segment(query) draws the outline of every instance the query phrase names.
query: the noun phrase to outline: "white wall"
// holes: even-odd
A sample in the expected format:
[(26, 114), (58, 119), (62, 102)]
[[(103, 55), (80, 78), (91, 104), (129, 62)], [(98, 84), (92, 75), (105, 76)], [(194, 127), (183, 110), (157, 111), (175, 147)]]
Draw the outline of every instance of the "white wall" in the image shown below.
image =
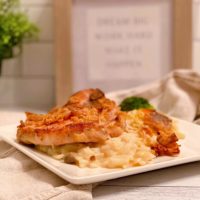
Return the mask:
[[(53, 45), (53, 31), (53, 13), (52, 0), (21, 0), (23, 7), (26, 11), (32, 20), (37, 23), (41, 30), (40, 37), (39, 41), (25, 44), (23, 50), (23, 54), (17, 60), (13, 60), (6, 63), (6, 66), (3, 70), (3, 75), (0, 79), (0, 108), (10, 107), (18, 107), (40, 109), (48, 109), (55, 104), (54, 83), (54, 69), (53, 62), (54, 64)], [(200, 72), (200, 0), (194, 0), (194, 22), (193, 57), (193, 65), (196, 70)]]
[(35, 22), (39, 27), (41, 31), (39, 41), (24, 44), (23, 49), (23, 54), (19, 58), (12, 61), (7, 61), (4, 63), (3, 74), (0, 78), (0, 107), (20, 107), (25, 108), (44, 109), (48, 109), (54, 105), (54, 75), (53, 62), (54, 64), (53, 56), (53, 13), (52, 0), (21, 0), (22, 7), (29, 15), (31, 20)]
[(193, 5), (193, 66), (194, 70), (198, 71), (199, 73), (200, 71), (200, 0), (194, 0)]

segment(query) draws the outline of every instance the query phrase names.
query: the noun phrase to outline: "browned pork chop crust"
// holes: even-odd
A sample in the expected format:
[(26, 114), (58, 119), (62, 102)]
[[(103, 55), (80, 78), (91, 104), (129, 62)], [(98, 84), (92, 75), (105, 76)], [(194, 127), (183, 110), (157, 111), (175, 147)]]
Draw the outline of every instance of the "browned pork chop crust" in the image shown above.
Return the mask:
[(93, 142), (100, 142), (104, 141), (110, 137), (119, 136), (123, 131), (118, 120), (118, 116), (120, 112), (118, 107), (114, 101), (107, 99), (102, 91), (98, 89), (89, 89), (80, 91), (71, 96), (68, 102), (63, 106), (52, 110), (46, 114), (40, 114), (26, 113), (26, 120), (21, 122), (18, 127), (17, 134), (17, 138), (20, 142), (28, 144), (43, 145), (61, 145), (71, 143), (77, 143), (84, 142), (82, 143)]

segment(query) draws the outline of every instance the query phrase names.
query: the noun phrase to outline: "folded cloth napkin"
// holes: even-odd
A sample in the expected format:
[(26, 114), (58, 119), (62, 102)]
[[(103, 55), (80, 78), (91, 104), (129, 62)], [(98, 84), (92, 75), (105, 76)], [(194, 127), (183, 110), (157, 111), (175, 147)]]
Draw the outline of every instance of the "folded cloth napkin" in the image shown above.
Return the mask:
[[(54, 174), (47, 170), (25, 155), (9, 145), (0, 139), (0, 200), (92, 200), (92, 185), (83, 185), (75, 186), (68, 183)], [(22, 112), (12, 112), (0, 111), (0, 132), (2, 126), (11, 124), (15, 124), (25, 117)]]
[(149, 99), (152, 104), (157, 108), (157, 110), (161, 111), (175, 117), (190, 121), (193, 121), (200, 117), (200, 74), (194, 71), (190, 70), (178, 70), (169, 74), (161, 80), (142, 86), (125, 90), (114, 92), (109, 93), (107, 96), (112, 99), (119, 103), (128, 96), (138, 96), (143, 97)]
[[(0, 140), (0, 200), (92, 200), (92, 185), (86, 185), (76, 186), (68, 183), (44, 168), (14, 148)], [(190, 121), (200, 122), (200, 74), (189, 70), (178, 70), (169, 74), (161, 80), (154, 82), (154, 83), (126, 90), (109, 93), (107, 96), (117, 101), (118, 103), (126, 97), (134, 95), (148, 98), (157, 109), (170, 115)], [(15, 123), (24, 118), (23, 113), (4, 112), (0, 112), (0, 125), (3, 125), (11, 123)]]

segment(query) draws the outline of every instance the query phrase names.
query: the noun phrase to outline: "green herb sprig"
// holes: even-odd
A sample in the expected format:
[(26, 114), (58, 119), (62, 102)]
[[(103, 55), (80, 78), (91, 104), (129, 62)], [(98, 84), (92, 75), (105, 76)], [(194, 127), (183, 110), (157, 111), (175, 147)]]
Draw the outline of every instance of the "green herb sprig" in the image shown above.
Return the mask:
[(123, 100), (120, 105), (122, 111), (129, 111), (142, 108), (150, 109), (154, 109), (154, 107), (149, 103), (147, 99), (140, 97), (130, 96), (132, 97), (128, 97)]

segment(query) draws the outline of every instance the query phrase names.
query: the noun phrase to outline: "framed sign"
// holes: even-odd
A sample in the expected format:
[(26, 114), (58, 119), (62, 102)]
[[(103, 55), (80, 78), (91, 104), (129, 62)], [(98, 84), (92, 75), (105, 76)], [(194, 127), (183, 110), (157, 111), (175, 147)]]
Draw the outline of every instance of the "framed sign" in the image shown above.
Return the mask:
[(127, 88), (159, 78), (173, 69), (182, 68), (192, 68), (192, 0), (126, 0), (122, 1), (118, 0), (54, 0), (55, 16), (55, 37), (56, 93), (57, 103), (61, 104), (65, 102), (67, 97), (74, 91), (90, 87), (97, 87), (101, 88), (105, 91)]

